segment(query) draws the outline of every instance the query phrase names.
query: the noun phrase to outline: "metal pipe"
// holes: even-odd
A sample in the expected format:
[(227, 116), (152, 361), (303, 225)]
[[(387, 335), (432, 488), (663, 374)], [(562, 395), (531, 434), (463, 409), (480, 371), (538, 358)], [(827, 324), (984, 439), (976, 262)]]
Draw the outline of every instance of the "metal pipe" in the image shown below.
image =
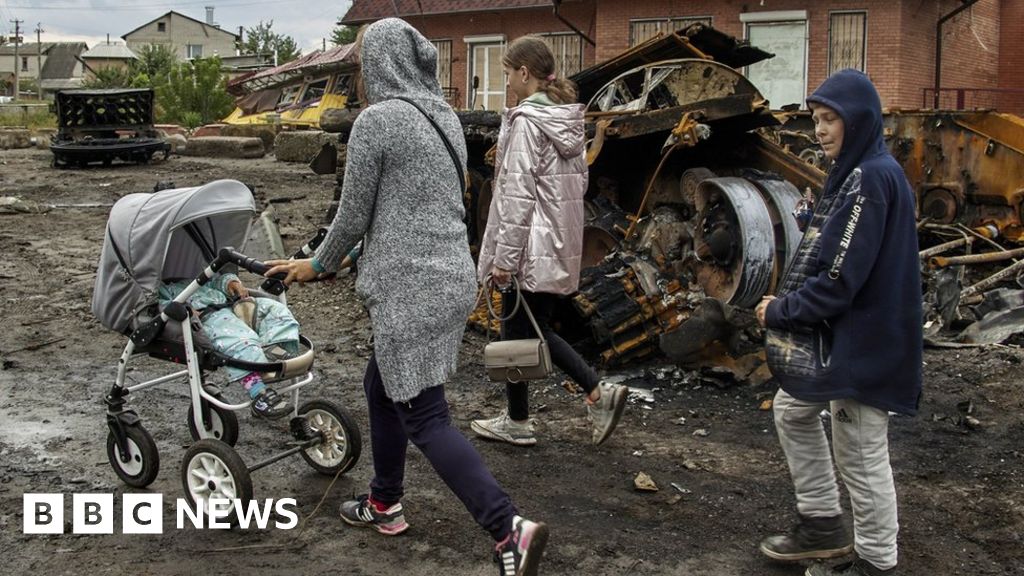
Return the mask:
[(291, 448), (284, 452), (277, 454), (248, 467), (248, 471), (252, 472), (265, 467), (276, 462), (318, 445), (324, 441), (322, 437), (318, 437), (305, 441)]
[(1000, 252), (994, 252), (972, 255), (949, 257), (945, 257), (937, 256), (930, 259), (929, 264), (934, 268), (943, 268), (951, 266), (994, 262), (1001, 261), (1024, 256), (1024, 248)]
[(552, 0), (553, 10), (553, 14), (562, 22), (591, 45), (596, 47), (596, 42), (579, 29), (573, 24), (562, 16), (559, 11), (561, 0)]
[(984, 290), (1010, 276), (1024, 269), (1024, 260), (1021, 260), (965, 289), (961, 293), (961, 300), (967, 298)]
[(965, 236), (965, 237), (946, 242), (920, 251), (919, 256), (920, 259), (924, 259), (932, 257), (951, 249), (959, 247), (972, 242), (973, 238)]
[(977, 3), (980, 0), (960, 0), (964, 3), (953, 11), (939, 19), (936, 29), (936, 43), (935, 66), (933, 104), (934, 109), (939, 109), (941, 82), (942, 46), (942, 28), (944, 23)]

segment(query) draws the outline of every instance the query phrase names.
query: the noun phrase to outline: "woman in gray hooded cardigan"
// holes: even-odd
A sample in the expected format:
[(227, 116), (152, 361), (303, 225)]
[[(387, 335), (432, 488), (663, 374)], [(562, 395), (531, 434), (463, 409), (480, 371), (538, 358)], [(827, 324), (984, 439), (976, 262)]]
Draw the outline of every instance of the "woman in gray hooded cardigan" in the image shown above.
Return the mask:
[[(343, 189), (336, 217), (314, 259), (273, 262), (268, 274), (287, 273), (286, 283), (312, 280), (320, 273), (336, 271), (345, 255), (362, 239), (363, 247), (356, 289), (368, 309), (374, 336), (374, 352), (364, 376), (375, 474), (368, 494), (342, 504), (340, 517), (349, 524), (372, 528), (385, 535), (396, 535), (408, 529), (401, 504), (407, 443), (411, 441), (428, 459), (436, 471), (478, 522), (496, 540), (495, 559), (503, 576), (535, 574), (547, 536), (547, 526), (519, 517), (514, 506), (467, 439), (451, 423), (443, 385), (455, 371), (458, 351), (477, 288), (468, 242), (458, 171), (465, 169), (466, 150), (459, 120), (443, 98), (436, 78), (437, 54), (432, 44), (406, 22), (391, 17), (364, 28), (359, 40), (363, 87), (368, 107), (358, 115), (349, 138)], [(458, 157), (456, 166), (438, 131), (450, 141)], [(435, 130), (425, 113), (438, 124)]]

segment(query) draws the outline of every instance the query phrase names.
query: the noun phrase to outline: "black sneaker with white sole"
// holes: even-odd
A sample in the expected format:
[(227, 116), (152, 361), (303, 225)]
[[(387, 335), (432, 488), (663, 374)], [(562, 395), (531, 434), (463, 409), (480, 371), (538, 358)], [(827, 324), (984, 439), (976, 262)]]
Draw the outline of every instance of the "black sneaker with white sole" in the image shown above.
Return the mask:
[(285, 416), (291, 412), (291, 405), (274, 390), (270, 388), (267, 388), (252, 399), (251, 408), (252, 413), (256, 416), (269, 419), (279, 419)]
[(534, 576), (538, 574), (538, 569), (548, 537), (548, 527), (543, 523), (537, 523), (518, 516), (514, 516), (512, 530), (507, 538), (496, 546), (494, 560), (499, 565), (499, 576)]

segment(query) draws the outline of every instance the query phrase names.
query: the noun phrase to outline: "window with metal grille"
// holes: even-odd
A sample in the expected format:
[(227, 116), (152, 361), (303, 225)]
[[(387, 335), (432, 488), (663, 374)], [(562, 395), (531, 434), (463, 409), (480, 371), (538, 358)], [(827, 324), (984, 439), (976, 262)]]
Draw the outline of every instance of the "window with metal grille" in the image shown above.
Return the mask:
[(852, 68), (865, 72), (866, 56), (866, 12), (832, 12), (830, 16), (829, 49), (829, 75), (844, 68)]
[(571, 33), (568, 34), (541, 34), (542, 38), (552, 50), (555, 61), (555, 75), (560, 78), (567, 78), (583, 69), (583, 48), (581, 36)]
[(446, 88), (451, 87), (452, 40), (433, 40), (432, 42), (437, 51), (437, 59), (438, 63), (437, 70), (437, 77), (439, 84), (442, 88)]
[(695, 23), (701, 23), (710, 26), (712, 23), (712, 17), (682, 17), (658, 19), (630, 20), (630, 46), (635, 46), (648, 40), (660, 33), (668, 33), (683, 29)]

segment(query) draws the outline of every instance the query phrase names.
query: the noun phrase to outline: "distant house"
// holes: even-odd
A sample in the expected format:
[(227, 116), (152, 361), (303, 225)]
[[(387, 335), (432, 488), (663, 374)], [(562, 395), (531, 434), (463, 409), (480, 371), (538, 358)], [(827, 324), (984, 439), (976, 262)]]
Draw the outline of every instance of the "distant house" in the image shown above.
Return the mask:
[(28, 43), (19, 45), (16, 50), (13, 44), (0, 45), (0, 79), (4, 80), (1, 92), (6, 95), (13, 95), (13, 80), (16, 69), (22, 91), (29, 85), (37, 86), (41, 80), (44, 93), (52, 93), (58, 89), (79, 87), (83, 81), (84, 68), (78, 57), (87, 50), (86, 44), (77, 42), (69, 43)]
[(217, 56), (227, 57), (236, 55), (236, 45), (241, 39), (239, 35), (223, 30), (213, 23), (212, 10), (207, 9), (207, 23), (174, 11), (170, 11), (144, 24), (122, 36), (130, 50), (136, 51), (146, 45), (160, 44), (170, 47), (180, 60)]
[(103, 69), (116, 68), (124, 69), (128, 68), (131, 62), (139, 58), (124, 43), (107, 41), (94, 46), (80, 56), (86, 68), (86, 76), (89, 77)]

